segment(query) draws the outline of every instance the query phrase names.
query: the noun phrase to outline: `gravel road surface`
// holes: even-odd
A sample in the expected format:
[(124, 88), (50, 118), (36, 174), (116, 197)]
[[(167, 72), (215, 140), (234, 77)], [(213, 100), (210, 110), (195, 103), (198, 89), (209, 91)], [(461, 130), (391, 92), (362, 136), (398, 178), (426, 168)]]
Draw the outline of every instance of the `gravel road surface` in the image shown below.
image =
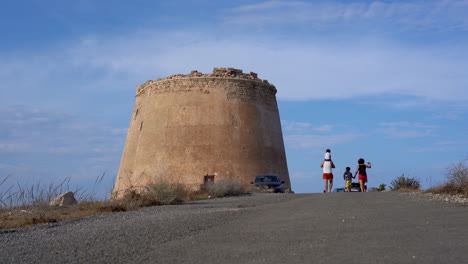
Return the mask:
[(13, 230), (0, 231), (0, 263), (302, 263), (468, 263), (468, 209), (467, 205), (437, 203), (420, 200), (398, 192), (383, 193), (276, 194), (264, 194), (209, 200), (174, 206), (149, 207), (136, 211), (96, 216)]

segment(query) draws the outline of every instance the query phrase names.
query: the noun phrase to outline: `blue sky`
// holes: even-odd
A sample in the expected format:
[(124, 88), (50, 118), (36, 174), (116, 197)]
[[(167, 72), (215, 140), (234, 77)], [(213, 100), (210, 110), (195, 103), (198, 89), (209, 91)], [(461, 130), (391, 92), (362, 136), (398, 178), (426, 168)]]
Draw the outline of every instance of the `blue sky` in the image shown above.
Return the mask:
[(450, 164), (468, 158), (468, 109), (468, 0), (441, 1), (207, 1), (96, 1), (25, 0), (21, 1), (2, 1), (0, 15), (0, 177), (10, 176), (10, 183), (46, 182), (71, 177), (74, 185), (90, 186), (98, 175), (108, 174), (105, 189), (109, 190), (117, 172), (134, 101), (135, 86), (149, 80), (194, 70), (209, 73), (215, 67), (233, 67), (255, 72), (276, 86), (290, 175), (294, 189), (298, 192), (320, 192), (322, 187), (320, 163), (325, 149), (330, 147), (337, 167), (335, 175), (341, 176), (346, 166), (355, 167), (360, 156), (373, 163), (369, 176), (369, 185), (389, 184), (392, 179), (403, 174), (419, 178), (425, 188), (444, 181), (446, 169)]

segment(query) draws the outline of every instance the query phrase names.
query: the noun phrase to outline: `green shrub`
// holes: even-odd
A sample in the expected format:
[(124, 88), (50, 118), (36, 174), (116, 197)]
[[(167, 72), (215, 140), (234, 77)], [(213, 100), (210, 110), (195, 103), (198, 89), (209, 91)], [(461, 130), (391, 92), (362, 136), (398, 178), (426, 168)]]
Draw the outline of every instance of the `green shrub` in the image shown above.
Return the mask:
[(386, 184), (382, 184), (384, 183), (380, 184), (378, 189), (376, 190), (378, 191), (382, 191), (386, 190)]
[(396, 178), (397, 179), (392, 180), (390, 188), (392, 190), (408, 189), (415, 190), (419, 190), (420, 186), (420, 182), (419, 180), (415, 178), (405, 177), (405, 175), (403, 173), (401, 176)]

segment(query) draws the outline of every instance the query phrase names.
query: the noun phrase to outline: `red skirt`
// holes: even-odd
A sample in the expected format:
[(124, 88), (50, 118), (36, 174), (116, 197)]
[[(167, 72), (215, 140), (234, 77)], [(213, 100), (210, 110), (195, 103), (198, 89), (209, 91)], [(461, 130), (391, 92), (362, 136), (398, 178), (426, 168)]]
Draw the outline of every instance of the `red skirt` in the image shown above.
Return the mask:
[(359, 174), (358, 180), (364, 180), (362, 181), (367, 182), (367, 175), (363, 175)]

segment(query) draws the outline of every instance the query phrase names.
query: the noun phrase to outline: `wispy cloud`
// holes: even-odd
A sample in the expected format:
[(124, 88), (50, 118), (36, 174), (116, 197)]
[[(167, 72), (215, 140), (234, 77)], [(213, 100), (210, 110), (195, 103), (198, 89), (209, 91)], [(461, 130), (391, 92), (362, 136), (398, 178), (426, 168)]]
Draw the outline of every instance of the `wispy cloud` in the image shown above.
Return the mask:
[(285, 120), (281, 120), (281, 123), (283, 131), (290, 132), (297, 132), (301, 133), (306, 132), (312, 127), (312, 124), (304, 122), (289, 121)]
[(390, 127), (406, 127), (404, 128), (410, 127), (428, 129), (434, 129), (438, 127), (439, 126), (432, 125), (428, 125), (418, 122), (413, 122), (415, 123), (405, 121), (402, 121), (398, 122), (386, 122), (380, 123), (381, 126)]
[(310, 172), (295, 171), (295, 172), (290, 173), (290, 177), (292, 180), (299, 179), (309, 179), (316, 178), (320, 175), (316, 171)]
[[(0, 109), (0, 154), (4, 170), (11, 170), (15, 168), (22, 168), (19, 172), (26, 170), (37, 171), (43, 166), (39, 164), (41, 159), (56, 160), (56, 167), (62, 166), (59, 161), (66, 157), (79, 159), (74, 166), (93, 168), (99, 167), (103, 170), (116, 169), (121, 153), (125, 137), (122, 133), (125, 129), (111, 127), (103, 123), (77, 116), (35, 109), (24, 106), (17, 106)], [(28, 161), (32, 156), (36, 157), (34, 162)], [(106, 162), (96, 162), (97, 159), (108, 161)], [(7, 171), (7, 173), (18, 173), (18, 171)], [(118, 131), (117, 135), (113, 131)]]
[(395, 2), (382, 2), (378, 1), (368, 2), (357, 2), (351, 3), (316, 1), (312, 2), (298, 1), (267, 1), (255, 4), (245, 5), (227, 10), (226, 22), (239, 25), (298, 24), (309, 24), (317, 26), (321, 24), (344, 23), (360, 22), (365, 21), (372, 23), (382, 23), (398, 25), (402, 25), (406, 28), (450, 30), (468, 30), (468, 18), (466, 14), (468, 10), (468, 1), (463, 0), (453, 1), (439, 0), (441, 1), (417, 1)]
[[(4, 85), (16, 89), (1, 89), (0, 103), (8, 105), (9, 98), (16, 98), (18, 104), (35, 104), (69, 106), (71, 101), (78, 105), (91, 96), (98, 100), (107, 98), (109, 93), (130, 95), (134, 92), (133, 87), (146, 81), (178, 73), (189, 73), (192, 69), (210, 73), (213, 67), (231, 66), (257, 72), (260, 78), (267, 79), (278, 87), (278, 99), (289, 100), (339, 99), (367, 96), (399, 96), (401, 100), (407, 97), (426, 100), (408, 100), (409, 103), (420, 102), (425, 105), (441, 101), (468, 101), (467, 85), (468, 77), (465, 73), (468, 63), (466, 52), (453, 47), (414, 47), (391, 44), (385, 41), (345, 41), (332, 44), (324, 40), (304, 41), (300, 42), (276, 39), (272, 36), (262, 36), (238, 35), (220, 38), (208, 31), (192, 32), (166, 32), (145, 30), (121, 36), (87, 36), (81, 40), (58, 44), (55, 49), (37, 56), (20, 56), (12, 57), (0, 54), (0, 76)], [(64, 104), (63, 97), (69, 102)]]
[(430, 147), (412, 148), (408, 149), (409, 152), (423, 153), (430, 152), (445, 152), (449, 151), (456, 150), (456, 147), (452, 146), (452, 147), (447, 146), (443, 147), (438, 146), (440, 147)]
[(455, 120), (460, 120), (461, 118), (462, 117), (458, 114), (454, 113), (447, 113), (445, 114), (436, 114), (431, 117), (433, 119), (438, 119)]
[(416, 122), (412, 123), (412, 122), (403, 121), (401, 122), (388, 122), (378, 124), (383, 128), (378, 131), (383, 133), (392, 138), (412, 138), (425, 137), (433, 135), (434, 130), (438, 129), (438, 126), (432, 125), (427, 125), (422, 123)]
[(285, 120), (281, 120), (282, 127), (283, 131), (287, 132), (288, 133), (299, 133), (301, 134), (313, 132), (319, 132), (324, 133), (331, 132), (332, 130), (335, 126), (330, 124), (318, 125), (319, 126), (310, 123), (304, 122), (289, 121)]
[(332, 131), (332, 130), (334, 126), (332, 125), (321, 125), (323, 126), (316, 127), (312, 130), (319, 132), (328, 132)]
[(323, 148), (328, 148), (326, 147), (334, 146), (350, 142), (362, 136), (363, 135), (351, 134), (347, 134), (325, 135), (305, 134), (307, 135), (288, 135), (284, 137), (286, 146), (295, 149)]
[(459, 140), (457, 140), (445, 141), (437, 142), (434, 144), (439, 145), (447, 145), (445, 146), (452, 145), (461, 145), (468, 144), (468, 141), (463, 139)]

